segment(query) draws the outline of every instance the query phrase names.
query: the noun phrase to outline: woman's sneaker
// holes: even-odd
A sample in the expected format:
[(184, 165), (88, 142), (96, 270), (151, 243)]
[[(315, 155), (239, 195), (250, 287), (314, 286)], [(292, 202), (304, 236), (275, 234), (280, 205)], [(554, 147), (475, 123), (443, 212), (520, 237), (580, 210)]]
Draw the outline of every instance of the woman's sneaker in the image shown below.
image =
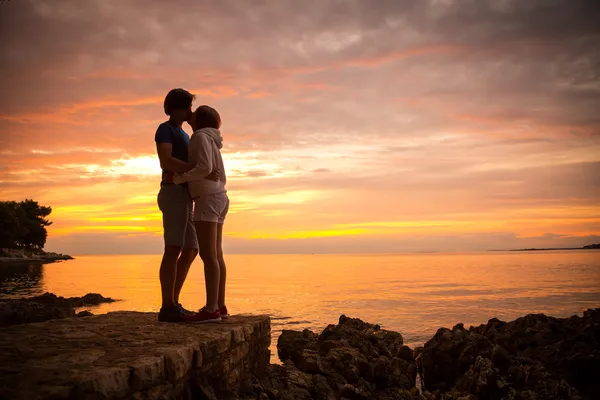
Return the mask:
[(226, 319), (230, 317), (226, 306), (224, 306), (219, 309), (220, 313), (221, 319)]
[(201, 309), (198, 313), (190, 316), (183, 316), (183, 318), (186, 322), (195, 323), (206, 323), (222, 321), (219, 309), (214, 312), (210, 312), (205, 309)]

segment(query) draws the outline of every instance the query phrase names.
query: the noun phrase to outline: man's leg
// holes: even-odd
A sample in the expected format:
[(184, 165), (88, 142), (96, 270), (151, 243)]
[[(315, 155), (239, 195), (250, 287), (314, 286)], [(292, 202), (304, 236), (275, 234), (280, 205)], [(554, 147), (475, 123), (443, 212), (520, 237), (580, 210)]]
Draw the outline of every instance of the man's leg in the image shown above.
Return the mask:
[(184, 236), (188, 217), (186, 211), (186, 204), (183, 200), (182, 188), (175, 185), (163, 185), (158, 197), (159, 207), (163, 215), (163, 223), (165, 248), (159, 274), (161, 286), (162, 300), (162, 306), (158, 317), (159, 321), (168, 322), (176, 322), (182, 319), (174, 298), (177, 272), (177, 264), (181, 251), (184, 246)]
[(185, 232), (184, 247), (178, 260), (177, 265), (177, 273), (174, 291), (174, 300), (176, 304), (179, 304), (179, 296), (191, 265), (198, 253), (198, 244), (197, 237), (193, 220), (193, 207), (191, 199), (189, 205), (187, 221)]
[(176, 307), (174, 295), (176, 284), (176, 278), (178, 267), (178, 259), (181, 252), (181, 247), (166, 245), (160, 268), (159, 276), (161, 285), (162, 299), (162, 308), (165, 309)]

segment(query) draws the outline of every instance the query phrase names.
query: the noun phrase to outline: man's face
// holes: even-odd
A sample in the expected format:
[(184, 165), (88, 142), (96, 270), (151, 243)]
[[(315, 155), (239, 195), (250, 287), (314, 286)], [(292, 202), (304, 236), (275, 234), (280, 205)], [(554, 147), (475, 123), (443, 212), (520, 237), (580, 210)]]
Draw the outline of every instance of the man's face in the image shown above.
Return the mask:
[(189, 121), (190, 117), (192, 113), (191, 109), (191, 105), (188, 109), (183, 109), (173, 110), (172, 114), (171, 115), (172, 118), (178, 121), (184, 122), (185, 121)]

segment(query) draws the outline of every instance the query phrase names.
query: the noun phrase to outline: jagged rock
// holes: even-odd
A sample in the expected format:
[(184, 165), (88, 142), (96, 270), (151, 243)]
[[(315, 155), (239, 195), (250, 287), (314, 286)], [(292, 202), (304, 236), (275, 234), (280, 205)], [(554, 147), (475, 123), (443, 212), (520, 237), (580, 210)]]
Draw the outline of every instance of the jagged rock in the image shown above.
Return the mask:
[(44, 293), (44, 294), (28, 298), (21, 299), (25, 301), (31, 301), (61, 307), (81, 307), (91, 305), (98, 305), (102, 303), (108, 303), (115, 302), (115, 300), (111, 298), (106, 298), (99, 294), (95, 293), (89, 293), (81, 297), (72, 297), (68, 298), (60, 297), (48, 292)]
[(75, 316), (78, 318), (92, 316), (95, 315), (89, 311), (85, 310), (76, 314)]
[(600, 398), (600, 383), (597, 378), (600, 374), (600, 309), (586, 311), (582, 317), (575, 316), (563, 319), (554, 318), (539, 314), (532, 314), (507, 323), (494, 318), (487, 323), (467, 330), (460, 323), (451, 330), (441, 328), (431, 340), (427, 342), (418, 360), (422, 368), (425, 386), (429, 390), (448, 391), (452, 389), (486, 399), (515, 398), (563, 399)]
[(47, 305), (33, 301), (15, 300), (2, 300), (0, 303), (0, 326), (6, 326), (36, 322), (41, 322), (52, 319), (56, 319), (70, 317), (74, 316), (74, 311), (72, 307), (60, 307)]
[(426, 389), (434, 391), (436, 390), (447, 391), (452, 389), (458, 377), (465, 373), (475, 361), (477, 356), (489, 357), (493, 344), (486, 339), (478, 335), (472, 335), (468, 330), (467, 332), (462, 324), (458, 324), (451, 330), (444, 328), (440, 328), (433, 337), (426, 344), (423, 351), (420, 356), (420, 361), (423, 371)]
[(467, 372), (460, 378), (456, 385), (456, 389), (474, 394), (480, 398), (500, 399), (504, 397), (508, 394), (508, 385), (499, 375), (498, 371), (494, 366), (491, 360), (478, 356)]
[(296, 364), (300, 364), (302, 360), (302, 354), (305, 349), (310, 347), (317, 340), (317, 335), (307, 329), (301, 332), (288, 330), (283, 330), (278, 340), (278, 344), (277, 348), (279, 357), (282, 360), (291, 360)]
[(381, 329), (378, 325), (369, 324), (357, 319), (341, 316), (338, 325), (329, 325), (319, 336), (308, 330), (302, 332), (284, 331), (278, 341), (278, 354), (285, 365), (276, 368), (272, 371), (268, 387), (281, 389), (286, 393), (293, 393), (294, 398), (308, 398), (327, 399), (331, 398), (366, 399), (391, 399), (400, 398), (400, 391), (415, 388), (416, 368), (412, 350), (403, 344), (402, 334)]
[(301, 358), (299, 362), (299, 369), (305, 372), (310, 373), (321, 373), (324, 369), (322, 364), (321, 357), (315, 350), (309, 349), (304, 349), (301, 355)]
[(102, 303), (111, 303), (116, 301), (111, 298), (104, 298), (101, 294), (93, 293), (89, 293), (80, 298), (74, 297), (69, 298), (73, 303), (75, 307), (79, 307), (89, 305), (98, 305)]
[(41, 295), (22, 299), (9, 299), (0, 301), (0, 326), (6, 326), (18, 324), (37, 322), (41, 322), (52, 319), (71, 317), (75, 316), (74, 308), (116, 301), (110, 298), (106, 298), (99, 294), (89, 293), (82, 297), (76, 297), (66, 298), (57, 296), (51, 293), (45, 293)]

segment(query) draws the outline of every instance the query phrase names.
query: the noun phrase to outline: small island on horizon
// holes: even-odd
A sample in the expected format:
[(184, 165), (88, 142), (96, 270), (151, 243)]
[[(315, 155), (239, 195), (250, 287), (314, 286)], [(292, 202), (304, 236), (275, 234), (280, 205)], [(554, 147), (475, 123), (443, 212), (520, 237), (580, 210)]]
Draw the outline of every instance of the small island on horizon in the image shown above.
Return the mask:
[(589, 250), (600, 249), (600, 244), (590, 244), (592, 245), (587, 245), (582, 247), (578, 247), (556, 248), (526, 248), (520, 249), (500, 250), (487, 250), (490, 251), (540, 251), (573, 250)]

